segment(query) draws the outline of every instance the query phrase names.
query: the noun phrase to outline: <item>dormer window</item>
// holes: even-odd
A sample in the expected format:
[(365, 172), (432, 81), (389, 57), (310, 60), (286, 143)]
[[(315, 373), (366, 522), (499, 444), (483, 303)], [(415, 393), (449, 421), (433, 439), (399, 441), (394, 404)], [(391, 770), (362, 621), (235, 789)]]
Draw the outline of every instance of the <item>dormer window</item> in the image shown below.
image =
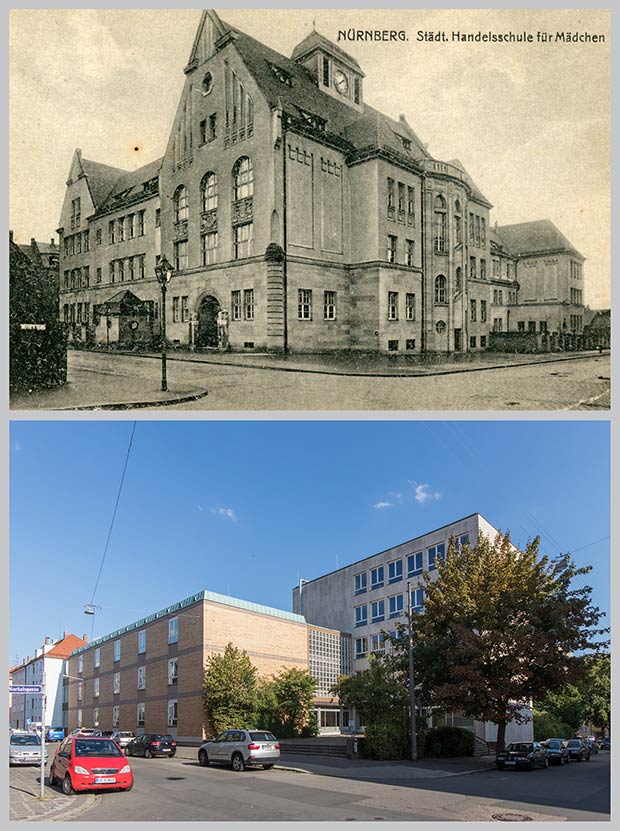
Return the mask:
[(270, 63), (271, 70), (280, 82), (292, 87), (293, 83), (292, 76), (287, 71), (276, 65), (272, 63)]

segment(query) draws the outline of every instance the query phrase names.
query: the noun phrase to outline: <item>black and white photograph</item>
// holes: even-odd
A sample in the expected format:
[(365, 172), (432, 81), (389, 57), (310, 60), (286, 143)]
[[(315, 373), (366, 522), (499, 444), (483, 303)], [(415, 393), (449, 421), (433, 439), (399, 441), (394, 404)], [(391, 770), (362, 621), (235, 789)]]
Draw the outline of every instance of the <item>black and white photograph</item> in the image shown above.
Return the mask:
[(604, 410), (610, 407), (610, 15), (608, 11), (470, 10), (57, 10), (11, 12), (10, 388), (12, 409), (110, 409), (170, 407), (187, 410)]

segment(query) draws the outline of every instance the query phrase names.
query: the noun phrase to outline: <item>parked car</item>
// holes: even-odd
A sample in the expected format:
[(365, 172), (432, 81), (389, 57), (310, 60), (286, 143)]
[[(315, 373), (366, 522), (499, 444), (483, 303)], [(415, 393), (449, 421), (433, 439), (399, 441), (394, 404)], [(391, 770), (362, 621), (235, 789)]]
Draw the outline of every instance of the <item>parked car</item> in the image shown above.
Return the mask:
[(60, 785), (64, 794), (68, 795), (88, 790), (112, 790), (119, 789), (129, 791), (133, 786), (133, 775), (124, 753), (114, 741), (103, 737), (71, 735), (61, 743), (51, 764), (49, 779), (51, 786)]
[(590, 761), (591, 749), (583, 739), (575, 738), (567, 740), (567, 745), (571, 760), (584, 761), (582, 760)]
[(564, 765), (570, 763), (570, 755), (568, 749), (566, 740), (556, 739), (549, 739), (542, 743), (547, 751), (550, 764)]
[(128, 756), (142, 756), (146, 758), (150, 758), (158, 756), (164, 756), (173, 757), (176, 753), (176, 742), (170, 734), (141, 734), (128, 742), (125, 749)]
[(610, 737), (604, 737), (601, 743), (601, 749), (604, 750), (610, 750)]
[(227, 730), (213, 739), (202, 744), (198, 752), (198, 758), (200, 765), (207, 766), (211, 763), (231, 765), (234, 771), (242, 771), (247, 766), (261, 766), (265, 769), (271, 769), (280, 759), (280, 745), (274, 735), (270, 732), (258, 730)]
[(60, 726), (54, 727), (48, 727), (47, 732), (46, 740), (50, 742), (63, 741), (65, 734), (64, 728)]
[(549, 764), (549, 758), (547, 750), (538, 742), (511, 742), (502, 753), (497, 754), (496, 761), (496, 766), (500, 769), (521, 767), (532, 770), (536, 767), (548, 768)]
[[(41, 740), (39, 736), (34, 733), (16, 732), (10, 733), (9, 752), (9, 765), (40, 765), (41, 761)], [(46, 763), (48, 755), (46, 749), (44, 758)]]
[(114, 730), (111, 738), (124, 750), (128, 744), (135, 738), (135, 734), (130, 731), (122, 731)]

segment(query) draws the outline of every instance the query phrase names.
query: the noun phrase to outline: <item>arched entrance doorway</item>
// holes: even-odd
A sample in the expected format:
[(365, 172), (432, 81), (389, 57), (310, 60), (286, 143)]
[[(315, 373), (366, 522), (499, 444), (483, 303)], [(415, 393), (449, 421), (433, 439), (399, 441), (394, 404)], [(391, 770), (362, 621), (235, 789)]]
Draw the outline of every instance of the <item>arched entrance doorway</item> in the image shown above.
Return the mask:
[(198, 319), (196, 335), (196, 347), (218, 347), (218, 334), (217, 317), (220, 310), (220, 303), (213, 295), (207, 295), (201, 301), (198, 307)]

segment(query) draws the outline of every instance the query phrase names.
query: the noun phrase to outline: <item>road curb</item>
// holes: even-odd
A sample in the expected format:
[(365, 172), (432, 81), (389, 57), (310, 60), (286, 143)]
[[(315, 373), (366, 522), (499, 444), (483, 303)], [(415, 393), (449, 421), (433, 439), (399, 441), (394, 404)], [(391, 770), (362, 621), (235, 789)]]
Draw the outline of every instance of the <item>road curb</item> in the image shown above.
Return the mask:
[(170, 399), (136, 402), (129, 402), (110, 404), (87, 405), (70, 407), (55, 408), (55, 411), (86, 411), (115, 410), (128, 410), (152, 407), (171, 406), (200, 400), (208, 395), (208, 389), (195, 394), (182, 396)]
[[(590, 353), (576, 355), (551, 358), (534, 361), (523, 361), (516, 363), (505, 363), (489, 366), (473, 366), (459, 369), (451, 368), (435, 371), (415, 372), (384, 372), (340, 371), (299, 367), (275, 366), (257, 363), (240, 363), (233, 361), (196, 358), (191, 356), (169, 355), (167, 360), (215, 366), (228, 366), (240, 369), (252, 369), (278, 372), (299, 373), (336, 377), (387, 378), (422, 378), (515, 368), (590, 359), (596, 357), (603, 357), (598, 353)], [(126, 352), (119, 350), (113, 354), (153, 360), (160, 360), (159, 356)]]

